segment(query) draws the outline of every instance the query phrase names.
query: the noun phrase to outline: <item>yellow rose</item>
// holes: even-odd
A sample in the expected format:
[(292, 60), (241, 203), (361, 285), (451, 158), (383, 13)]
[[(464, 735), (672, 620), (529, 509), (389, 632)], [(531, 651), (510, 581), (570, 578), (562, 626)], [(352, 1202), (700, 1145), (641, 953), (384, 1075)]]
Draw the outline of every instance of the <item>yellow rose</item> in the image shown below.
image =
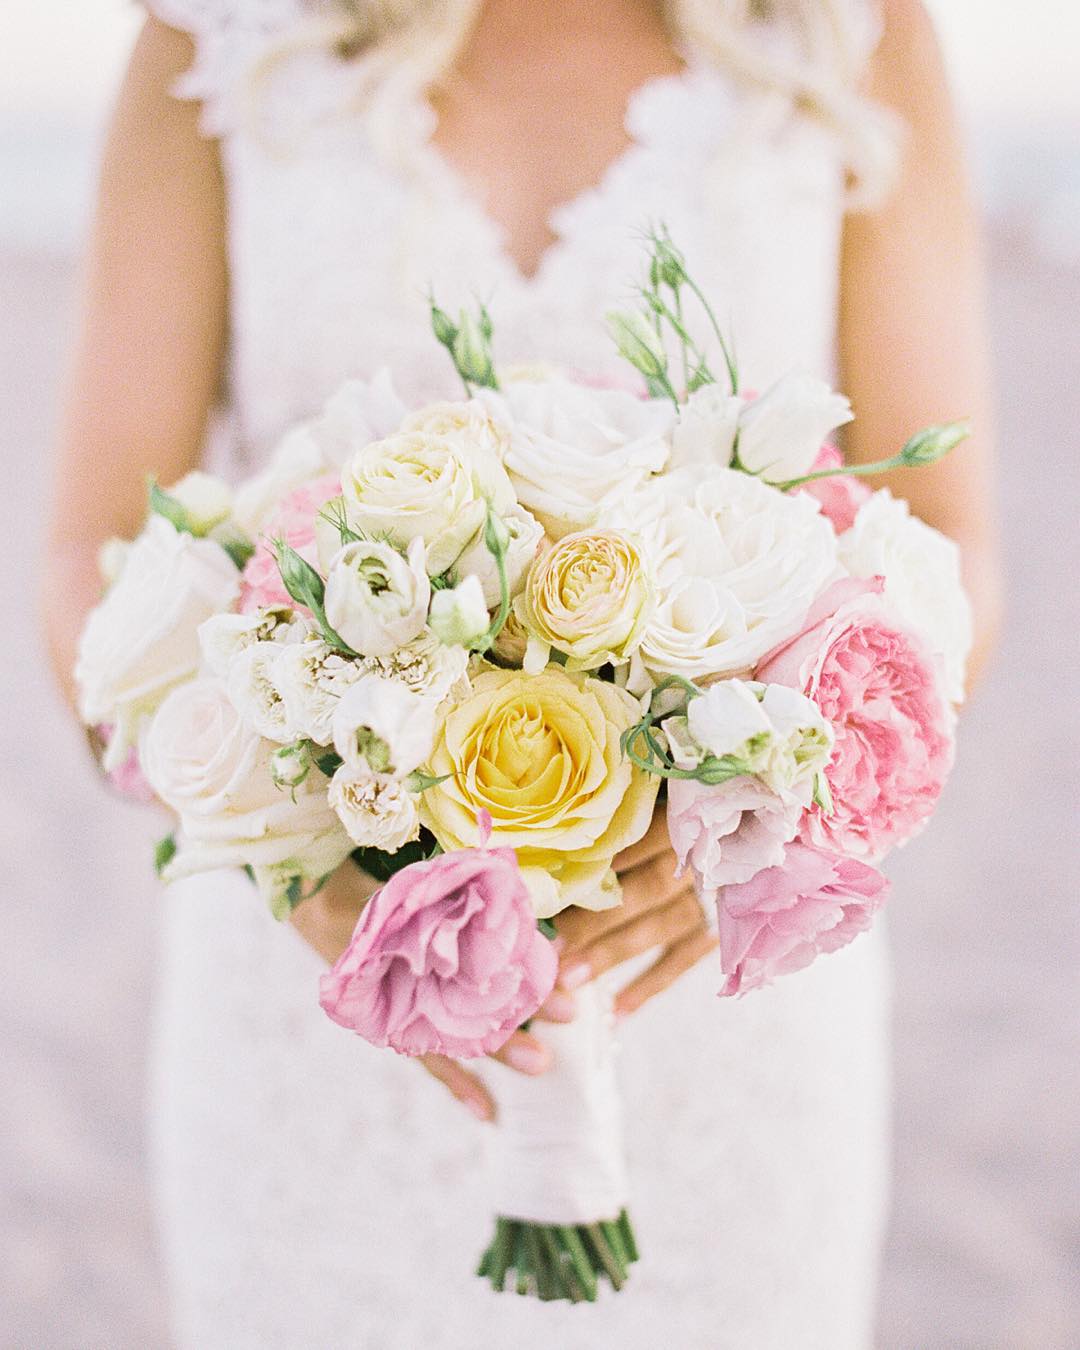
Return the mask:
[(517, 616), (533, 640), (524, 667), (531, 671), (545, 665), (550, 647), (566, 655), (566, 670), (591, 670), (608, 662), (622, 664), (639, 644), (654, 606), (654, 588), (641, 551), (629, 537), (615, 530), (592, 530), (566, 535), (531, 567), (523, 593), (514, 604)]
[(571, 903), (597, 910), (618, 904), (619, 891), (609, 867), (615, 854), (644, 835), (651, 818), (659, 781), (633, 767), (620, 753), (620, 735), (639, 718), (638, 702), (614, 684), (550, 667), (537, 675), (487, 668), (474, 679), (472, 693), (449, 713), (438, 732), (428, 771), (446, 780), (422, 794), (422, 819), (446, 851), (479, 844), (478, 813), (488, 812), (492, 823), (492, 845), (515, 848), (541, 917), (553, 914)]

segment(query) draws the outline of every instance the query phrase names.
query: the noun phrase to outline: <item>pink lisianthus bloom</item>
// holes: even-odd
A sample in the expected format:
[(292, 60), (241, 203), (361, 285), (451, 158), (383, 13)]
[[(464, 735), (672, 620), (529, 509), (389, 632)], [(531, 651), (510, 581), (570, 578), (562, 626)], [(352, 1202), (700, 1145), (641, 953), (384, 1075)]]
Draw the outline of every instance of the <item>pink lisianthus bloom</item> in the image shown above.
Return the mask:
[(879, 871), (861, 862), (794, 841), (787, 846), (782, 864), (764, 869), (747, 882), (722, 888), (717, 895), (721, 965), (726, 980), (720, 991), (721, 997), (741, 994), (808, 966), (819, 955), (840, 949), (869, 926), (872, 915), (886, 899), (890, 885)]
[(340, 480), (336, 474), (328, 474), (300, 485), (283, 497), (242, 573), (239, 607), (241, 613), (249, 614), (264, 608), (294, 605), (284, 586), (278, 568), (273, 543), (282, 538), (309, 563), (316, 567), (315, 525), (318, 514), (326, 503), (341, 493)]
[(894, 622), (880, 599), (884, 580), (875, 576), (866, 580), (849, 578), (834, 583), (812, 607), (801, 633), (767, 655), (754, 673), (757, 680), (791, 686), (812, 698), (833, 728), (836, 743), (825, 773), (834, 802), (831, 814), (814, 805), (804, 815), (798, 837), (821, 848), (873, 861), (913, 836), (930, 816), (952, 764), (951, 715), (941, 694), (935, 661), (919, 637)]
[[(852, 527), (859, 508), (872, 494), (870, 487), (858, 478), (849, 474), (839, 474), (805, 484), (800, 490), (814, 497), (820, 503), (822, 514), (828, 518), (837, 535)], [(811, 472), (839, 467), (843, 464), (843, 458), (839, 450), (828, 444), (824, 444), (811, 468)]]
[(689, 865), (700, 893), (707, 893), (733, 883), (747, 881), (759, 871), (782, 861), (785, 844), (795, 837), (802, 811), (801, 806), (788, 804), (753, 776), (741, 776), (719, 785), (705, 785), (693, 780), (672, 779), (668, 786), (667, 821), (670, 840), (678, 861), (680, 875)]
[(535, 1013), (554, 987), (558, 960), (552, 943), (539, 932), (528, 892), (513, 850), (479, 848), (449, 852), (403, 868), (368, 902), (346, 951), (320, 982), (320, 1003), (331, 1019), (373, 1043), (409, 1056), (434, 1052), (469, 1059), (499, 1048), (516, 1028)]

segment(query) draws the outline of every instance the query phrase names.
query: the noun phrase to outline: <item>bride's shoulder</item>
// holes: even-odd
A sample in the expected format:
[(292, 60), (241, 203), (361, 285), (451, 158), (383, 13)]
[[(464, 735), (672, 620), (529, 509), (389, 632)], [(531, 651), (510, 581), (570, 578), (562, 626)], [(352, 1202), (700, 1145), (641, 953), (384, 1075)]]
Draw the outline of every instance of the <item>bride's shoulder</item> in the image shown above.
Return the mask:
[(203, 129), (215, 135), (227, 128), (233, 95), (245, 71), (277, 43), (286, 42), (325, 15), (326, 7), (322, 0), (140, 0), (144, 9), (153, 17), (169, 27), (188, 34), (194, 42), (194, 64), (176, 85), (176, 94), (203, 103)]

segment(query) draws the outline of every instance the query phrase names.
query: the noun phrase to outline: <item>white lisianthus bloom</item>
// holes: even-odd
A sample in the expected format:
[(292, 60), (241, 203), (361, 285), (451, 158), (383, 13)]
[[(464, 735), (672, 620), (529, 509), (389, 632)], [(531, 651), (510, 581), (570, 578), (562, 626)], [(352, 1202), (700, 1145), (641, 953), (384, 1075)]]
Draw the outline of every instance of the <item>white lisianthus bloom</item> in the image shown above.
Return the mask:
[(553, 540), (599, 522), (608, 508), (665, 467), (670, 451), (668, 436), (676, 420), (673, 408), (663, 401), (642, 399), (624, 391), (587, 388), (560, 377), (537, 381), (523, 380), (507, 383), (500, 394), (484, 394), (506, 410), (512, 421), (511, 443), (504, 462), (521, 504), (534, 514)]
[(419, 538), (427, 545), (427, 564), (432, 575), (440, 574), (455, 564), (464, 550), (483, 529), (489, 505), (500, 515), (515, 506), (514, 492), (501, 463), (482, 437), (474, 441), (457, 427), (446, 429), (449, 413), (442, 411), (437, 423), (441, 430), (405, 430), (360, 448), (348, 461), (342, 473), (342, 494), (349, 526), (366, 537), (384, 539), (402, 548)]
[(429, 757), (434, 740), (437, 703), (432, 699), (413, 692), (400, 682), (366, 673), (343, 694), (334, 713), (332, 730), (334, 748), (343, 761), (356, 772), (385, 774), (405, 778)]
[(271, 607), (250, 614), (226, 613), (213, 615), (201, 624), (197, 633), (204, 671), (225, 679), (233, 659), (241, 650), (257, 642), (293, 643), (303, 640), (309, 633), (308, 623), (295, 611), (286, 607)]
[(124, 564), (131, 546), (131, 542), (114, 536), (105, 541), (98, 550), (97, 561), (100, 576), (108, 588), (114, 585), (123, 569)]
[(672, 453), (669, 467), (673, 470), (686, 465), (711, 464), (726, 468), (731, 462), (740, 415), (746, 404), (746, 399), (727, 393), (719, 384), (707, 384), (693, 392), (680, 409), (678, 423), (672, 434)]
[(350, 765), (341, 765), (330, 782), (329, 801), (354, 845), (379, 849), (389, 853), (394, 853), (419, 836), (420, 823), (416, 799), (401, 780), (385, 774), (359, 773)]
[(87, 725), (108, 724), (115, 727), (106, 757), (107, 767), (115, 767), (138, 734), (141, 722), (152, 713), (172, 686), (195, 676), (200, 660), (198, 628), (208, 617), (231, 606), (239, 589), (239, 574), (227, 554), (216, 543), (179, 532), (161, 516), (152, 516), (125, 556), (121, 572), (102, 602), (91, 612), (80, 638), (75, 674), (79, 690), (80, 714)]
[(456, 586), (433, 592), (428, 621), (430, 629), (444, 644), (470, 647), (488, 632), (490, 625), (490, 616), (482, 585), (476, 575), (470, 575)]
[(427, 696), (437, 704), (452, 696), (456, 698), (466, 696), (470, 686), (468, 675), (470, 653), (460, 646), (446, 646), (428, 628), (418, 638), (385, 656), (361, 658), (358, 664), (364, 672), (399, 682), (414, 693)]
[(280, 744), (292, 743), (302, 733), (291, 724), (278, 679), (279, 659), (284, 649), (282, 645), (271, 641), (257, 641), (240, 649), (230, 662), (225, 681), (228, 695), (242, 721), (261, 737)]
[(321, 639), (316, 638), (283, 646), (274, 667), (274, 680), (284, 705), (285, 724), (295, 737), (302, 737), (324, 746), (330, 744), (334, 718), (341, 699), (363, 676), (362, 666), (358, 662), (335, 651)]
[(168, 880), (219, 867), (275, 868), (313, 881), (336, 869), (354, 847), (327, 800), (328, 780), (315, 768), (291, 791), (283, 791), (275, 782), (271, 762), (279, 747), (260, 737), (238, 714), (220, 680), (201, 678), (177, 688), (165, 699), (147, 730), (140, 749), (141, 766), (158, 797), (179, 815), (178, 850), (164, 872)]
[(835, 392), (822, 380), (801, 372), (792, 372), (782, 377), (760, 396), (746, 403), (739, 416), (738, 460), (746, 470), (771, 482), (784, 482), (808, 474), (828, 434), (854, 417), (847, 398)]
[[(508, 538), (505, 560), (509, 593), (512, 598), (520, 591), (524, 578), (540, 547), (543, 537), (543, 528), (531, 513), (520, 507), (513, 507), (498, 518), (506, 528)], [(496, 560), (486, 544), (483, 528), (459, 556), (454, 570), (461, 577), (476, 576), (481, 584), (485, 601), (489, 609), (495, 609), (501, 601), (501, 588)]]
[(399, 428), (406, 414), (407, 408), (396, 392), (390, 371), (384, 367), (369, 381), (355, 379), (345, 382), (327, 402), (321, 414), (309, 425), (324, 460), (330, 467), (342, 467), (359, 448), (390, 435)]
[(965, 669), (973, 638), (972, 612), (961, 579), (959, 550), (954, 542), (910, 513), (909, 505), (884, 489), (876, 492), (860, 508), (852, 526), (838, 541), (841, 562), (856, 577), (884, 576), (884, 600), (900, 619), (918, 632), (943, 663), (946, 695), (954, 703), (963, 702)]
[(756, 762), (762, 750), (772, 738), (773, 727), (752, 685), (737, 679), (718, 681), (689, 702), (687, 708), (687, 728), (696, 743), (710, 755), (719, 758), (729, 755), (752, 764)]
[(805, 494), (785, 495), (740, 471), (705, 466), (664, 475), (622, 508), (644, 541), (655, 570), (658, 599), (638, 650), (643, 667), (658, 679), (670, 673), (687, 678), (748, 672), (767, 651), (797, 633), (811, 605), (830, 580), (839, 575), (834, 532), (815, 501)]
[(815, 781), (818, 774), (824, 771), (831, 757), (835, 739), (832, 727), (813, 700), (790, 687), (774, 684), (756, 686), (762, 698), (761, 705), (773, 729), (766, 766), (758, 773), (779, 795), (808, 806), (813, 797)]
[(387, 655), (418, 637), (425, 627), (431, 591), (425, 560), (424, 540), (416, 536), (409, 545), (406, 558), (389, 543), (374, 540), (349, 543), (338, 551), (328, 569), (324, 599), (326, 617), (333, 630), (356, 652), (366, 656)]
[(232, 509), (232, 490), (222, 478), (198, 470), (189, 473), (172, 486), (165, 489), (168, 495), (177, 500), (184, 509), (193, 532), (203, 536), (227, 519)]

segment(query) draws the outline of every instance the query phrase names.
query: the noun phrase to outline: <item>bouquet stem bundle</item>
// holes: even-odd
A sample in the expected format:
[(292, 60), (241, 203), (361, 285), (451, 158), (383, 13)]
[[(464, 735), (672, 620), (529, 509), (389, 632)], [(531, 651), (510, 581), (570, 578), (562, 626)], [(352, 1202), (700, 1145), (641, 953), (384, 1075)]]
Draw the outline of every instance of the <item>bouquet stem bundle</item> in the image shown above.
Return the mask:
[(497, 1218), (494, 1237), (481, 1258), (476, 1274), (489, 1280), (495, 1291), (506, 1291), (508, 1275), (511, 1290), (523, 1295), (533, 1294), (543, 1300), (596, 1301), (600, 1279), (606, 1278), (617, 1292), (624, 1286), (631, 1264), (639, 1258), (635, 1235), (625, 1208), (616, 1219), (576, 1225), (541, 1224), (502, 1217)]

